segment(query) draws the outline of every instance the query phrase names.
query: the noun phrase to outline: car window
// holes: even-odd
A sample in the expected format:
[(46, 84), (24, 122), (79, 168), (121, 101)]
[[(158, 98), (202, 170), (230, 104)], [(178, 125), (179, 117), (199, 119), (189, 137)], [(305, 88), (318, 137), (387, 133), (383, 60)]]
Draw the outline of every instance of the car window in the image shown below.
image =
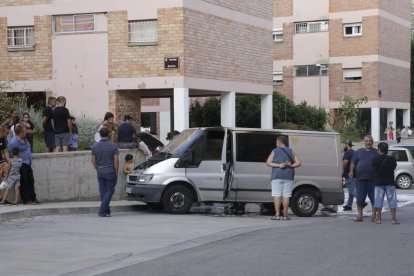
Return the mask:
[(408, 157), (406, 151), (402, 150), (389, 150), (388, 155), (394, 157), (396, 160), (397, 161), (401, 162), (408, 161)]
[(409, 150), (411, 154), (412, 157), (414, 157), (414, 146), (404, 145), (396, 145), (396, 147), (403, 148), (405, 148)]

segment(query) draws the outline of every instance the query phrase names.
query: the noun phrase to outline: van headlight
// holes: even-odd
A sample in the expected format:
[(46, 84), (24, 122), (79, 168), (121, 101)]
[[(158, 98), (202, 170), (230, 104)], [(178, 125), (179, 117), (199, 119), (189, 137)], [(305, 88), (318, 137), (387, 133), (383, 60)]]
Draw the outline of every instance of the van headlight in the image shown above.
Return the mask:
[(138, 179), (138, 182), (150, 182), (152, 179), (154, 175), (152, 174), (141, 174)]

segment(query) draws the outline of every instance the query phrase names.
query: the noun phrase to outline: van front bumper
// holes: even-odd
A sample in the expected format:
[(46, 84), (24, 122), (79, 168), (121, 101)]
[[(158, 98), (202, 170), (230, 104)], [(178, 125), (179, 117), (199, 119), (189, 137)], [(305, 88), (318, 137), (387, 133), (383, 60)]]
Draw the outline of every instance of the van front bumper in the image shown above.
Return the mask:
[(126, 187), (126, 192), (128, 196), (128, 199), (141, 201), (146, 202), (160, 202), (162, 193), (165, 187), (164, 185), (152, 184), (139, 184), (135, 185), (127, 184)]
[(325, 205), (342, 205), (344, 202), (344, 192), (342, 191), (334, 191), (336, 192), (330, 191), (321, 191), (322, 200), (322, 204)]

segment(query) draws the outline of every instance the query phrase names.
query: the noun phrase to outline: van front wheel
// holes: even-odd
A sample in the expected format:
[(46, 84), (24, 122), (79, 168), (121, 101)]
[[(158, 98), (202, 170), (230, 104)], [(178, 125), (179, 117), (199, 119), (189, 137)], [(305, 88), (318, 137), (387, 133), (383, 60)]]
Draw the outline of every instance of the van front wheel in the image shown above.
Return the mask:
[(177, 186), (172, 186), (168, 188), (164, 193), (162, 199), (162, 203), (167, 212), (173, 214), (181, 214), (188, 213), (193, 204), (194, 198), (193, 193), (187, 187), (180, 185), (175, 185)]
[(300, 189), (293, 194), (291, 201), (291, 208), (294, 214), (300, 217), (310, 217), (314, 215), (318, 209), (319, 205), (317, 194), (314, 190), (308, 189)]

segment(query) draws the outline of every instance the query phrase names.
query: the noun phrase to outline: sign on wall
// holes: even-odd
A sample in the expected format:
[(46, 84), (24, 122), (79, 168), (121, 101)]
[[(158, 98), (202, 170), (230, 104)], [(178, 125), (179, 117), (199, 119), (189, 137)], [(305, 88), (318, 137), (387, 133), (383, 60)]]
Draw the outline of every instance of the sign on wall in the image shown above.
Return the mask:
[(179, 67), (179, 57), (165, 57), (164, 60), (164, 69), (167, 70), (174, 69), (178, 69)]

